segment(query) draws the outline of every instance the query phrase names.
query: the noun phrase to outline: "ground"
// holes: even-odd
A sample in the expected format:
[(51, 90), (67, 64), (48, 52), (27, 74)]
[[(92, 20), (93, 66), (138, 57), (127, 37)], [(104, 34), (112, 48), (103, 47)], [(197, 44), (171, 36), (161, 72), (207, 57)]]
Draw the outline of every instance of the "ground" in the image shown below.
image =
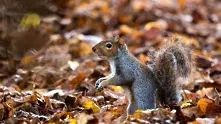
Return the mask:
[[(69, 123), (73, 124), (98, 123), (177, 123), (221, 123), (221, 45), (221, 2), (216, 0), (119, 0), (42, 0), (31, 3), (26, 0), (22, 0), (19, 2), (15, 0), (1, 1), (0, 6), (6, 9), (0, 9), (0, 85), (0, 121), (3, 123)], [(179, 37), (183, 43), (191, 47), (193, 55), (195, 59), (195, 66), (192, 78), (187, 84), (183, 86), (183, 100), (172, 108), (166, 107), (162, 107), (152, 110), (139, 110), (133, 115), (125, 116), (125, 112), (128, 102), (121, 87), (109, 86), (100, 91), (96, 91), (94, 85), (96, 80), (101, 77), (108, 75), (110, 71), (108, 62), (100, 59), (93, 53), (91, 48), (101, 40), (111, 38), (118, 35), (123, 37), (131, 53), (137, 57), (141, 62), (146, 63), (150, 62), (154, 57), (154, 52), (159, 50), (165, 45), (168, 38), (173, 37)]]

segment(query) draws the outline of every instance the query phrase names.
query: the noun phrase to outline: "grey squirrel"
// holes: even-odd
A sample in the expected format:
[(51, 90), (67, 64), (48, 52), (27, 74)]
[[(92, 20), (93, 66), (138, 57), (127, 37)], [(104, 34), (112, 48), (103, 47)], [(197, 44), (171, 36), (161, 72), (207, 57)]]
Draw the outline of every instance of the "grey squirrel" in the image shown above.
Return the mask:
[(97, 80), (95, 84), (95, 88), (99, 90), (103, 88), (108, 85), (122, 86), (129, 100), (129, 104), (127, 110), (127, 114), (133, 114), (138, 108), (143, 110), (148, 109), (152, 109), (156, 107), (160, 104), (172, 105), (176, 103), (181, 100), (181, 90), (180, 86), (182, 79), (188, 79), (191, 70), (192, 60), (191, 53), (188, 48), (181, 44), (177, 43), (172, 44), (167, 47), (159, 52), (158, 53), (152, 65), (146, 65), (142, 63), (131, 54), (128, 50), (126, 45), (123, 40), (116, 36), (114, 39), (102, 41), (93, 47), (92, 49), (100, 58), (108, 60), (110, 64), (111, 72), (110, 76), (103, 77)]

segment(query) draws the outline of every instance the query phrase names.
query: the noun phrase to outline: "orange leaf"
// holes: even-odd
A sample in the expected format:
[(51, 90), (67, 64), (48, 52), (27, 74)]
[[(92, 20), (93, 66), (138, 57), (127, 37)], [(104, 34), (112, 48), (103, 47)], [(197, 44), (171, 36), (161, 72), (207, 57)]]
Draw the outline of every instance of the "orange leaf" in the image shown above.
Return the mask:
[(184, 9), (186, 4), (186, 0), (179, 0), (179, 5), (180, 9)]
[(121, 25), (120, 28), (120, 30), (122, 33), (128, 35), (126, 34), (131, 34), (133, 31), (134, 30), (130, 27), (126, 25)]
[(209, 99), (203, 98), (204, 99), (200, 99), (197, 104), (198, 108), (199, 106), (200, 112), (200, 116), (202, 116), (206, 114), (207, 108), (209, 105), (209, 104), (213, 103), (213, 101)]
[(140, 54), (139, 56), (139, 60), (143, 63), (145, 63), (151, 60), (150, 59), (149, 57), (144, 55), (145, 54)]
[(130, 16), (122, 16), (124, 17), (120, 17), (120, 22), (123, 23), (127, 23), (131, 21), (132, 17)]
[(86, 78), (86, 74), (84, 73), (80, 73), (78, 74), (69, 81), (71, 82), (69, 82), (71, 86), (71, 88), (74, 88), (79, 84)]

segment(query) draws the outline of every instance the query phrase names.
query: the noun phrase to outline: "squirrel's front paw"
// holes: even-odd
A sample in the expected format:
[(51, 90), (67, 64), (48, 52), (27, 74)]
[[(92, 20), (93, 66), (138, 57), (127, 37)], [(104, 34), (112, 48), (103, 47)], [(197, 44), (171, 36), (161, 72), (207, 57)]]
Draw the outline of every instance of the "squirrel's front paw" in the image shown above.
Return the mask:
[(96, 90), (101, 91), (104, 87), (100, 84), (96, 87)]
[(98, 79), (95, 83), (95, 88), (97, 88), (102, 81), (102, 79)]
[(95, 84), (95, 88), (98, 90), (102, 90), (103, 88), (102, 83), (103, 79), (98, 79)]

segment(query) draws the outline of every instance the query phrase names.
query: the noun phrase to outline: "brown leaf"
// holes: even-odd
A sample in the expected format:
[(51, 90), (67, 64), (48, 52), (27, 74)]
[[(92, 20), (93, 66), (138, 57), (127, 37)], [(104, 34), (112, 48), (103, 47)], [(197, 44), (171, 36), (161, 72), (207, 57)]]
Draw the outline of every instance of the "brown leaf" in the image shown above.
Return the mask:
[(72, 79), (69, 79), (69, 82), (72, 89), (76, 88), (76, 86), (82, 82), (86, 77), (85, 73), (80, 73), (78, 74), (75, 76), (70, 78)]
[(77, 116), (77, 123), (82, 124), (87, 124), (88, 122), (89, 121), (95, 118), (91, 115), (90, 115), (83, 113), (79, 113)]
[(152, 27), (148, 30), (144, 30), (143, 33), (143, 35), (146, 40), (152, 40), (156, 38), (162, 33), (161, 29), (160, 29), (156, 27)]
[(103, 123), (101, 122), (107, 123), (111, 123), (112, 118), (113, 114), (112, 112), (101, 112), (103, 113), (99, 113), (94, 116), (98, 119), (98, 123)]
[(200, 99), (197, 104), (197, 106), (198, 106), (200, 111), (199, 112), (200, 116), (202, 116), (206, 114), (209, 108), (209, 110), (214, 110), (215, 107), (216, 109), (215, 103), (214, 105), (214, 101), (211, 100), (206, 98), (202, 98), (204, 99)]
[(213, 63), (214, 63), (213, 60), (210, 59), (206, 57), (200, 56), (196, 56), (195, 59), (196, 62), (198, 67), (205, 68), (205, 69), (210, 68), (211, 68)]
[(107, 97), (116, 98), (114, 99), (119, 99), (119, 98), (124, 96), (124, 94), (120, 91), (113, 91), (109, 89), (104, 89), (104, 96)]
[(48, 107), (52, 109), (52, 104), (51, 106), (50, 98), (47, 96), (43, 96), (47, 107)]

